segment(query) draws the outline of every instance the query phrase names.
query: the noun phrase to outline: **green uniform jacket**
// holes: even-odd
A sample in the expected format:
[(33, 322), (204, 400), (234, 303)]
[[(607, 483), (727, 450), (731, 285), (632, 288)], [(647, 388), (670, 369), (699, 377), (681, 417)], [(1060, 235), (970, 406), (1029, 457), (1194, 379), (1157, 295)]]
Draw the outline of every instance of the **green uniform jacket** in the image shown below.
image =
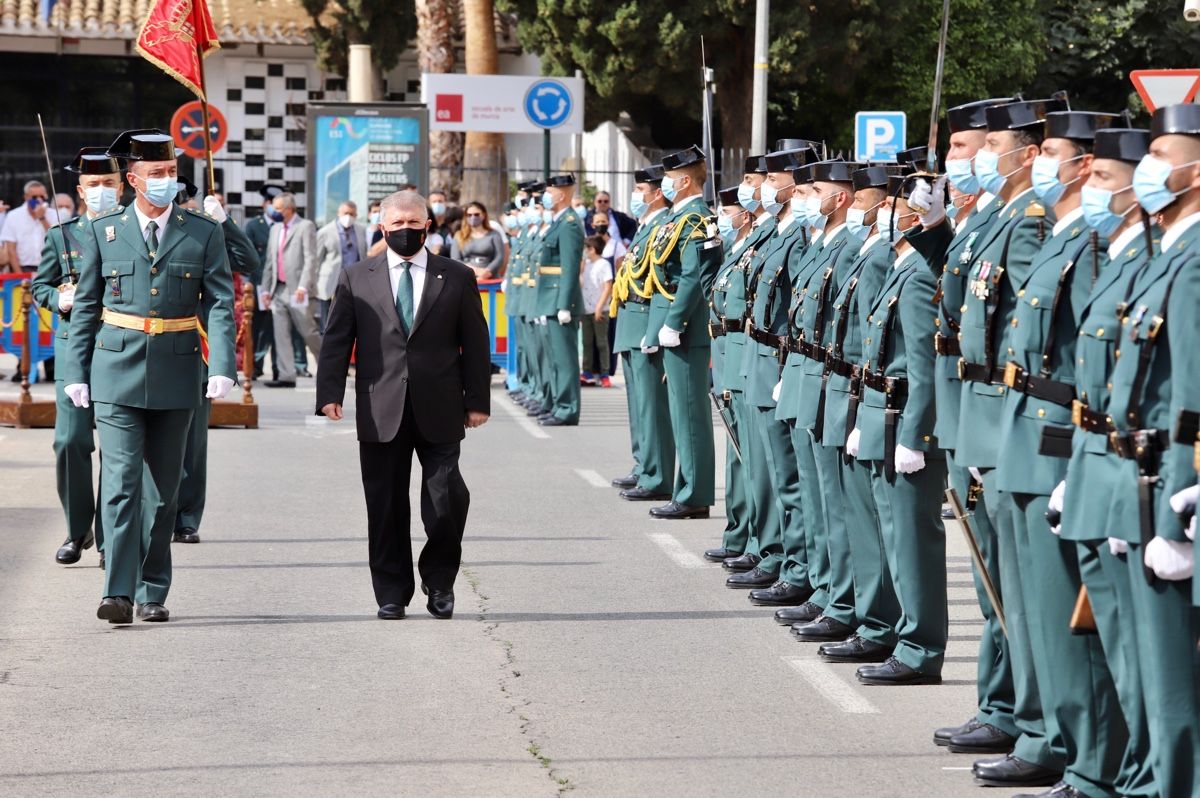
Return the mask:
[[(798, 220), (793, 220), (782, 232), (777, 225), (775, 234), (750, 266), (753, 283), (753, 296), (750, 315), (752, 326), (769, 334), (786, 337), (788, 332), (790, 306), (793, 285), (788, 267), (789, 258), (804, 243), (803, 227)], [(748, 339), (744, 343), (741, 370), (747, 402), (752, 406), (763, 408), (776, 407), (773, 391), (780, 378), (781, 364), (780, 350)]]
[[(818, 346), (823, 352), (831, 340), (834, 315), (834, 298), (844, 283), (848, 282), (850, 270), (861, 242), (850, 234), (844, 224), (823, 234), (818, 244), (811, 271), (806, 282), (800, 285), (795, 323), (796, 331), (806, 342)], [(800, 355), (800, 376), (796, 410), (796, 427), (817, 431), (818, 437), (824, 429), (816, 429), (823, 390), (824, 361)]]
[(246, 221), (244, 232), (253, 245), (258, 256), (258, 269), (251, 277), (251, 281), (256, 285), (262, 285), (262, 271), (265, 265), (270, 232), (270, 223), (263, 214)]
[(521, 316), (522, 297), (525, 289), (526, 266), (523, 257), (523, 250), (526, 240), (526, 228), (521, 228), (517, 235), (510, 239), (510, 254), (508, 266), (506, 271), (505, 296), (505, 312), (511, 319)]
[[(967, 292), (963, 306), (960, 339), (963, 360), (967, 363), (1001, 368), (1006, 360), (1006, 338), (1016, 299), (1016, 287), (1025, 281), (1042, 244), (1039, 234), (1048, 235), (1054, 220), (1052, 214), (1043, 209), (1032, 190), (1027, 190), (1006, 205), (975, 243), (975, 253), (968, 268)], [(1006, 387), (1002, 384), (969, 381), (962, 384), (959, 426), (971, 430), (973, 434), (960, 436), (956, 443), (956, 460), (966, 466), (992, 468), (996, 464), (1000, 440), (998, 432)]]
[[(583, 251), (584, 229), (581, 221), (573, 209), (568, 207), (552, 222), (543, 240), (539, 261), (536, 308), (538, 316), (554, 316), (561, 310), (569, 310), (573, 316), (580, 316), (583, 308), (580, 277), (580, 270)], [(561, 274), (545, 274), (541, 269), (561, 267)]]
[[(1007, 361), (1015, 363), (1028, 374), (1074, 386), (1075, 379), (1075, 348), (1082, 308), (1090, 292), (1092, 265), (1089, 227), (1081, 215), (1046, 241), (1027, 278), (1017, 288), (1017, 300), (1008, 338)], [(1065, 435), (1072, 434), (1071, 408), (1011, 389), (1005, 399), (1000, 437), (1005, 442), (998, 455), (995, 484), (999, 490), (1048, 496), (1065, 476), (1068, 459), (1039, 454), (1039, 447), (1044, 427), (1052, 426)]]
[(79, 216), (62, 224), (52, 227), (47, 233), (39, 267), (31, 286), (32, 299), (40, 307), (50, 310), (59, 315), (55, 333), (54, 348), (56, 363), (56, 380), (61, 382), (70, 332), (70, 313), (60, 313), (58, 309), (59, 286), (78, 280), (81, 258), (73, 232), (78, 230)]
[(739, 268), (740, 258), (746, 247), (746, 238), (737, 246), (737, 241), (726, 249), (724, 260), (718, 269), (709, 303), (709, 324), (714, 328), (712, 344), (712, 374), (714, 391), (723, 392), (729, 389), (724, 383), (725, 361), (728, 338), (724, 330), (726, 315), (727, 296), (734, 281), (744, 281), (744, 274)]
[[(865, 356), (873, 371), (882, 370), (885, 377), (899, 377), (908, 379), (907, 397), (896, 425), (896, 444), (924, 452), (928, 456), (937, 452), (938, 446), (933, 430), (935, 421), (934, 352), (929, 344), (935, 329), (931, 300), (936, 289), (936, 280), (930, 268), (914, 249), (906, 257), (897, 259), (875, 300), (871, 304), (863, 346)], [(858, 425), (861, 430), (861, 441), (858, 460), (884, 460), (885, 394), (864, 385), (862, 403), (858, 413)], [(879, 346), (886, 329), (887, 340), (881, 353)]]
[(666, 290), (674, 296), (672, 300), (658, 292), (651, 300), (651, 311), (646, 334), (647, 340), (656, 344), (661, 327), (666, 326), (681, 333), (681, 346), (685, 348), (708, 347), (710, 340), (707, 329), (707, 306), (706, 301), (722, 257), (719, 237), (709, 238), (707, 220), (711, 212), (699, 195), (684, 200), (678, 207), (672, 207), (672, 214), (658, 234), (650, 242), (660, 275), (666, 282)]
[[(814, 237), (808, 238), (807, 243), (803, 248), (798, 247), (792, 252), (788, 266), (794, 288), (789, 313), (793, 313), (798, 328), (801, 305), (800, 292), (812, 278), (818, 268), (822, 253), (821, 243), (824, 239), (824, 233), (819, 233)], [(789, 352), (780, 376), (780, 399), (775, 417), (780, 420), (795, 420), (801, 411), (801, 397), (803, 370), (807, 358), (797, 352)]]
[[(634, 294), (634, 288), (645, 292), (648, 273), (639, 281), (634, 280), (630, 288), (629, 300), (618, 304), (617, 324), (614, 340), (614, 352), (621, 353), (640, 349), (646, 330), (649, 312), (649, 300)], [(666, 209), (661, 209), (639, 226), (621, 263), (619, 270), (629, 275), (631, 269), (640, 269), (649, 254), (648, 242), (660, 226), (670, 215)]]
[(775, 218), (768, 216), (765, 221), (753, 227), (740, 251), (736, 274), (731, 280), (725, 292), (725, 316), (728, 321), (741, 323), (740, 329), (726, 334), (725, 359), (721, 381), (728, 390), (742, 392), (745, 388), (745, 379), (740, 372), (747, 338), (744, 329), (744, 323), (748, 315), (749, 280), (755, 253), (770, 241), (776, 226)]
[(201, 388), (200, 336), (196, 330), (155, 335), (102, 323), (101, 316), (104, 309), (145, 318), (207, 317), (211, 374), (236, 379), (231, 277), (223, 233), (216, 221), (201, 213), (183, 210), (174, 205), (154, 259), (149, 256), (134, 210), (119, 210), (76, 224), (77, 238), (82, 258), (63, 382), (89, 384), (93, 401), (150, 409), (182, 409), (195, 407)]
[(526, 241), (522, 257), (526, 265), (526, 280), (521, 309), (522, 315), (527, 322), (532, 322), (541, 315), (537, 311), (539, 277), (537, 267), (540, 258), (544, 237), (540, 225), (527, 232)]

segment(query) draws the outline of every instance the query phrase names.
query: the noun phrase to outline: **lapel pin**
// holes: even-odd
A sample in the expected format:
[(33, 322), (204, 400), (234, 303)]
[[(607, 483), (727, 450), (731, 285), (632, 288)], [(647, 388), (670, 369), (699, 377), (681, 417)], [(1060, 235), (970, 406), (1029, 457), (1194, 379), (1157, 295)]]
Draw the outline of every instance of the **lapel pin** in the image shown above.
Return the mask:
[(115, 226), (106, 226), (105, 231), (106, 241), (111, 242), (115, 241), (116, 235)]
[(180, 214), (176, 216), (177, 221), (182, 222), (184, 222), (184, 215)]
[(121, 217), (121, 221), (123, 222), (127, 222), (129, 217), (128, 216), (127, 214)]

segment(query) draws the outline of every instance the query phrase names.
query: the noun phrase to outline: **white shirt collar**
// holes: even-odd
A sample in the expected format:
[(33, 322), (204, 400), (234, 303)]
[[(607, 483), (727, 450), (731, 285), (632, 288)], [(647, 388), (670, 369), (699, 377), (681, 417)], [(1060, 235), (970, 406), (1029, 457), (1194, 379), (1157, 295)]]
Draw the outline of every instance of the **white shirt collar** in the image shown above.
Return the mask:
[(573, 208), (569, 205), (554, 214), (553, 219), (556, 221), (565, 213)]
[(823, 248), (827, 247), (832, 240), (845, 225), (843, 222), (831, 229), (825, 231), (827, 234), (822, 244)]
[(996, 195), (984, 191), (974, 205), (975, 209), (981, 211), (985, 209), (996, 199)]
[(157, 216), (152, 217), (145, 215), (135, 201), (134, 205), (135, 215), (138, 220), (141, 233), (144, 239), (146, 235), (146, 228), (150, 221), (156, 222), (157, 226), (157, 235), (160, 242), (168, 224), (171, 212), (174, 208), (174, 203), (169, 205)]
[[(415, 255), (408, 259), (412, 265), (410, 268), (417, 269), (426, 269), (428, 262), (428, 252), (423, 246)], [(389, 269), (399, 267), (404, 258), (391, 249), (387, 247), (386, 252)]]
[(874, 243), (881, 238), (881, 233), (876, 232), (869, 235), (868, 237), (860, 247), (859, 251), (859, 255), (865, 254)]
[(754, 227), (758, 227), (766, 223), (773, 218), (770, 214), (764, 212), (764, 213), (756, 217), (755, 218), (753, 223)]
[(1181, 219), (1163, 233), (1160, 247), (1160, 251), (1165, 252), (1189, 229), (1198, 222), (1200, 222), (1200, 212), (1189, 215)]
[(649, 212), (649, 214), (644, 217), (643, 224), (647, 224), (655, 218), (667, 211), (667, 207), (660, 207)]
[(813, 245), (819, 242), (822, 238), (824, 231), (822, 230), (818, 230), (811, 233), (810, 245)]
[(898, 269), (913, 256), (917, 254), (916, 249), (910, 246), (903, 253), (899, 254), (893, 264), (894, 269)]
[(1108, 252), (1110, 259), (1114, 259), (1133, 241), (1135, 237), (1142, 234), (1143, 230), (1143, 226), (1139, 223), (1135, 223), (1123, 231), (1109, 245)]
[(731, 253), (737, 253), (745, 245), (748, 240), (749, 236), (743, 236), (743, 237), (735, 241), (731, 248)]
[(1052, 235), (1056, 236), (1077, 220), (1081, 218), (1083, 213), (1082, 207), (1080, 206), (1069, 212), (1057, 221), (1052, 229)]
[(796, 220), (795, 215), (789, 214), (783, 219), (777, 222), (777, 233), (781, 234), (787, 231), (787, 230)]
[(1034, 192), (1032, 186), (1015, 195), (1015, 196), (1006, 203), (1011, 206), (1020, 200), (1024, 196), (1029, 193)]

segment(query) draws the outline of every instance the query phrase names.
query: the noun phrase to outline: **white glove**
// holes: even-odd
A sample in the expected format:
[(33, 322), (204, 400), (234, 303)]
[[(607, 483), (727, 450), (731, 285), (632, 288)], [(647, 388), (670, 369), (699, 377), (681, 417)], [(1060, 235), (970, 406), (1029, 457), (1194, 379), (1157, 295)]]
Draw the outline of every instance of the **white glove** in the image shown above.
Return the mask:
[(1159, 578), (1169, 581), (1177, 581), (1191, 578), (1194, 567), (1193, 543), (1174, 541), (1156, 536), (1146, 546), (1144, 554), (1144, 562)]
[(652, 346), (648, 345), (645, 337), (643, 337), (639, 347), (643, 354), (651, 354), (659, 350), (659, 346)]
[(557, 316), (558, 323), (561, 325), (566, 325), (571, 323), (572, 319), (571, 311), (564, 309), (558, 311)]
[(74, 300), (75, 292), (74, 286), (70, 286), (59, 293), (57, 302), (58, 310), (63, 313), (67, 313), (72, 309)]
[(772, 397), (773, 401), (778, 402), (780, 397), (781, 390), (782, 384), (782, 380), (773, 387), (772, 393)]
[(861, 431), (856, 426), (850, 433), (847, 438), (845, 446), (846, 452), (849, 456), (854, 457), (858, 454), (860, 447)]
[(90, 406), (90, 390), (88, 384), (69, 384), (64, 387), (64, 392), (71, 400), (74, 406), (78, 408), (86, 408)]
[(233, 380), (227, 377), (219, 375), (209, 376), (205, 398), (216, 399), (222, 399), (231, 391), (235, 384)]
[(907, 200), (910, 209), (922, 214), (930, 213), (935, 204), (933, 201), (933, 187), (928, 180), (921, 178), (917, 178), (914, 182), (910, 195)]
[(981, 484), (983, 483), (981, 471), (976, 467), (969, 467), (968, 470), (969, 472), (975, 480), (977, 482)]
[(548, 317), (544, 316), (536, 318), (536, 323), (542, 326), (547, 326)]
[(1064, 506), (1064, 501), (1066, 485), (1065, 480), (1059, 483), (1053, 490), (1049, 498), (1048, 509), (1053, 512), (1062, 513)]
[[(1173, 511), (1179, 515), (1195, 510), (1200, 494), (1200, 484), (1185, 489), (1171, 496), (1169, 503)], [(1195, 540), (1196, 520), (1194, 514), (1185, 533), (1190, 540)]]
[(1110, 552), (1115, 556), (1119, 556), (1128, 552), (1128, 542), (1122, 539), (1109, 537), (1107, 541)]
[(895, 467), (898, 474), (910, 474), (918, 472), (925, 467), (925, 457), (922, 451), (909, 449), (909, 448), (898, 444), (896, 448), (895, 457)]
[(660, 329), (658, 335), (658, 340), (661, 346), (668, 348), (676, 347), (681, 344), (681, 333), (664, 325)]
[[(922, 193), (921, 202), (927, 203), (918, 207), (913, 205), (910, 198), (910, 207), (919, 212), (919, 220), (925, 228), (931, 228), (941, 223), (945, 218), (945, 212), (944, 199), (946, 195), (945, 189), (947, 177), (943, 175), (935, 180), (932, 187), (928, 189), (928, 194)], [(925, 180), (918, 180), (918, 186), (923, 189), (929, 185)]]
[(211, 195), (206, 195), (203, 201), (203, 206), (204, 212), (219, 223), (224, 223), (228, 218), (227, 213), (215, 196)]

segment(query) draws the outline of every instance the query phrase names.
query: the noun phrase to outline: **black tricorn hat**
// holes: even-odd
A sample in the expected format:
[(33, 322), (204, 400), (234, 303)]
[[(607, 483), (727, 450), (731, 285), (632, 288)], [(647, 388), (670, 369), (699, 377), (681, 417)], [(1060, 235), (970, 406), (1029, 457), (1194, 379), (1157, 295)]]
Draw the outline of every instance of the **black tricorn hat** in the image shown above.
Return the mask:
[(665, 171), (661, 165), (650, 165), (643, 169), (639, 169), (635, 171), (635, 183), (647, 183), (656, 184), (661, 183), (665, 175)]
[(1151, 139), (1150, 132), (1145, 129), (1107, 128), (1096, 132), (1094, 142), (1093, 154), (1095, 158), (1118, 160), (1136, 164), (1147, 154)]
[(698, 146), (693, 145), (690, 148), (669, 154), (663, 158), (662, 165), (665, 171), (677, 170), (694, 164), (706, 162), (705, 156)]
[(1097, 131), (1112, 126), (1122, 119), (1120, 115), (1077, 111), (1065, 111), (1046, 114), (1044, 138), (1059, 138), (1086, 141), (1093, 141)]
[(928, 145), (921, 145), (897, 152), (896, 161), (898, 164), (905, 165), (913, 169), (924, 169), (928, 160)]
[(518, 190), (528, 192), (531, 186), (532, 186), (538, 181), (532, 180), (528, 180), (518, 184)]
[(849, 162), (837, 160), (819, 162), (813, 165), (812, 175), (815, 181), (827, 182), (852, 183), (854, 173), (864, 168), (866, 164), (855, 162)]
[(887, 188), (888, 180), (890, 174), (888, 166), (880, 165), (869, 165), (852, 172), (851, 181), (855, 191), (871, 188)]
[(951, 134), (967, 130), (986, 130), (988, 125), (985, 113), (987, 108), (1014, 102), (1014, 98), (994, 98), (984, 100), (974, 101), (948, 109), (946, 113)]
[(819, 145), (819, 142), (798, 138), (781, 138), (776, 141), (774, 145), (774, 150), (778, 151), (807, 148), (816, 150)]
[(182, 194), (185, 193), (188, 199), (193, 198), (197, 195), (199, 189), (190, 179), (183, 175), (178, 175), (176, 179), (177, 181), (182, 187), (178, 193)]
[(574, 174), (565, 174), (551, 175), (546, 182), (547, 186), (560, 187), (574, 186), (576, 182)]
[(107, 175), (121, 172), (121, 167), (117, 158), (108, 155), (106, 147), (84, 147), (79, 150), (72, 162), (64, 167), (65, 171), (82, 175)]
[(174, 160), (183, 153), (182, 149), (175, 147), (172, 137), (156, 129), (143, 129), (122, 132), (107, 150), (108, 155), (132, 161), (167, 161)]
[(911, 174), (905, 175), (897, 175), (893, 174), (888, 177), (887, 192), (888, 196), (903, 198), (907, 199), (916, 183), (915, 177)]
[(1152, 117), (1150, 131), (1150, 138), (1154, 139), (1160, 136), (1169, 134), (1200, 135), (1200, 105), (1192, 103), (1179, 104), (1164, 106), (1156, 109)]
[(756, 155), (745, 158), (744, 171), (745, 174), (764, 174), (767, 172), (766, 159), (766, 155)]
[(721, 205), (728, 206), (734, 206), (739, 204), (738, 197), (738, 186), (721, 189), (718, 194)]
[(508, 213), (518, 210), (518, 206), (515, 202), (509, 201), (504, 204), (503, 208), (503, 212), (507, 214)]
[(525, 190), (530, 194), (539, 194), (545, 191), (546, 185), (543, 181), (539, 180), (528, 181)]
[(1045, 99), (1041, 100), (1023, 100), (990, 107), (985, 110), (988, 131), (1020, 130), (1031, 127), (1041, 128), (1048, 114), (1069, 110), (1066, 101), (1061, 99)]
[(814, 181), (813, 172), (816, 162), (811, 163), (799, 166), (792, 170), (793, 181), (797, 184), (810, 184)]
[(811, 149), (805, 147), (778, 151), (769, 153), (765, 157), (767, 172), (790, 172), (807, 163), (813, 162), (813, 153)]
[(288, 192), (285, 186), (277, 184), (263, 184), (259, 189), (260, 195), (266, 200), (273, 200), (281, 194)]

